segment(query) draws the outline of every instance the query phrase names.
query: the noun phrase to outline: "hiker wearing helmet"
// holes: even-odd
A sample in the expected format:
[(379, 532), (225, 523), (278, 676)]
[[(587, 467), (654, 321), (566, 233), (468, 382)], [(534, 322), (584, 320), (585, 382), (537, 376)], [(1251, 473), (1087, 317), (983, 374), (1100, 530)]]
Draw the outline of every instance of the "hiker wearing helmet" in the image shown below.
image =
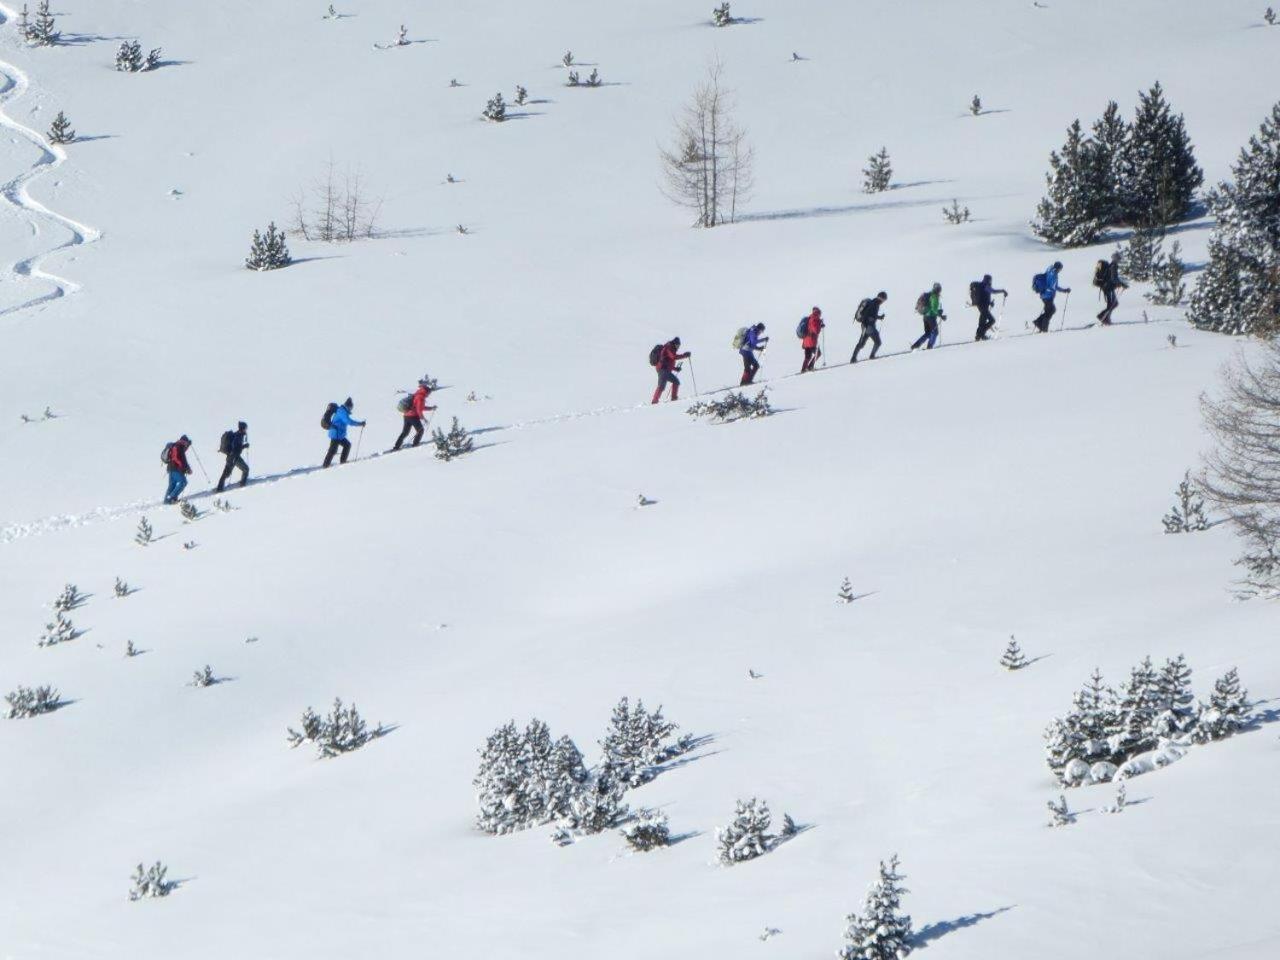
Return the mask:
[(163, 457), (169, 481), (163, 503), (174, 504), (188, 483), (186, 477), (192, 472), (186, 454), (192, 442), (184, 433), (177, 441), (166, 445)]
[(654, 405), (658, 403), (665, 387), (669, 383), (671, 387), (671, 401), (677, 400), (680, 381), (674, 373), (680, 369), (678, 361), (691, 357), (691, 352), (680, 353), (681, 339), (677, 336), (660, 348), (655, 365), (658, 376), (658, 383), (651, 401)]
[(802, 322), (801, 328), (803, 332), (802, 341), (804, 356), (800, 373), (811, 372), (817, 360), (822, 355), (818, 344), (825, 325), (820, 308), (815, 305), (811, 312)]
[(747, 328), (739, 351), (743, 361), (744, 370), (740, 382), (740, 386), (751, 385), (759, 368), (759, 363), (755, 356), (757, 350), (763, 350), (768, 342), (769, 338), (762, 335), (767, 326), (761, 322)]
[(1053, 265), (1041, 275), (1033, 279), (1033, 288), (1037, 287), (1043, 306), (1042, 312), (1033, 322), (1037, 330), (1042, 333), (1048, 333), (1051, 318), (1056, 314), (1055, 296), (1059, 290), (1070, 295), (1071, 289), (1059, 286), (1059, 276), (1063, 266), (1062, 262), (1056, 260)]
[(881, 291), (874, 297), (863, 299), (853, 317), (861, 325), (861, 334), (851, 357), (850, 364), (856, 363), (861, 350), (868, 341), (872, 341), (871, 359), (875, 358), (882, 343), (876, 324), (880, 320), (885, 319), (880, 309), (887, 300), (887, 292)]
[(411, 396), (404, 398), (408, 401), (407, 406), (402, 405), (403, 427), (392, 449), (397, 451), (401, 449), (403, 443), (412, 430), (415, 435), (411, 445), (416, 447), (421, 442), (424, 432), (423, 422), (426, 411), (435, 411), (437, 407), (428, 405), (426, 401), (430, 393), (429, 381), (424, 377), (418, 381), (417, 389)]
[(240, 420), (235, 431), (227, 431), (221, 436), (220, 451), (226, 456), (225, 466), (215, 489), (219, 493), (223, 492), (227, 481), (236, 468), (242, 472), (239, 486), (244, 487), (248, 482), (249, 468), (242, 455), (249, 446), (247, 438), (247, 424)]
[(994, 295), (998, 293), (1003, 295), (1007, 299), (1007, 290), (993, 288), (993, 280), (991, 274), (985, 274), (981, 281), (970, 284), (970, 296), (971, 304), (979, 310), (978, 325), (975, 336), (975, 342), (989, 339), (989, 331), (994, 327), (996, 322), (991, 312)]
[(939, 333), (938, 320), (946, 320), (946, 316), (941, 307), (940, 296), (942, 289), (941, 284), (935, 282), (930, 291), (923, 294), (918, 298), (916, 309), (922, 317), (924, 325), (924, 332), (915, 342), (912, 346), (912, 351), (916, 351), (923, 345), (927, 344), (927, 349), (934, 349)]
[(352, 398), (348, 397), (343, 403), (334, 410), (330, 418), (328, 432), (330, 443), (323, 465), (326, 469), (331, 466), (335, 454), (341, 448), (340, 463), (346, 464), (352, 446), (347, 438), (347, 431), (350, 426), (364, 427), (366, 422), (353, 419), (351, 415), (354, 405)]

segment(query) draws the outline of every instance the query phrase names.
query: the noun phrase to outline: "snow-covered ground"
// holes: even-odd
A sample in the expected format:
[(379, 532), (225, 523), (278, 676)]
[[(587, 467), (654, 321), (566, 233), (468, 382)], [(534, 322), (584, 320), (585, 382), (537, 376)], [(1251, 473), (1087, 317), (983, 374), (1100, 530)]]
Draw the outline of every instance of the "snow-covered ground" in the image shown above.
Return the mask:
[[(1205, 444), (1196, 403), (1238, 344), (1195, 332), (1130, 291), (1111, 330), (1079, 329), (1096, 308), (1088, 273), (1108, 246), (1062, 254), (1073, 295), (1063, 334), (1022, 336), (1035, 308), (1028, 278), (1054, 258), (1025, 228), (1066, 125), (1160, 81), (1187, 124), (1209, 182), (1217, 181), (1275, 99), (1279, 39), (1254, 2), (1178, 3), (739, 0), (733, 13), (759, 21), (712, 29), (709, 3), (496, 2), (423, 11), (382, 0), (326, 4), (96, 0), (56, 9), (68, 45), (30, 50), (0, 27), (1, 110), (0, 305), (0, 689), (51, 682), (73, 703), (49, 716), (1, 722), (0, 956), (9, 957), (588, 957), (830, 956), (882, 858), (901, 854), (913, 917), (930, 951), (946, 957), (1274, 957), (1278, 727), (1268, 724), (1129, 783), (1130, 810), (1046, 830), (1045, 801), (1060, 793), (1043, 763), (1041, 731), (1096, 665), (1116, 683), (1140, 657), (1188, 656), (1200, 696), (1233, 665), (1269, 720), (1280, 685), (1272, 606), (1232, 601), (1230, 532), (1165, 537), (1159, 519)], [(592, 756), (621, 695), (655, 704), (707, 745), (628, 799), (667, 812), (679, 845), (630, 856), (615, 831), (557, 849), (546, 827), (495, 840), (473, 830), (476, 751), (499, 723), (539, 716)], [(757, 190), (742, 223), (700, 232), (658, 194), (657, 146), (710, 59), (719, 56), (757, 153)], [(383, 201), (383, 238), (344, 246), (291, 241), (296, 265), (267, 275), (242, 269), (251, 230), (289, 219), (290, 197), (332, 160), (359, 168)], [(689, 420), (682, 403), (651, 409), (650, 345), (680, 333), (704, 391), (738, 381), (733, 330), (762, 319), (775, 339), (763, 362), (777, 416), (719, 427)], [(426, 371), (441, 380), (440, 413), (479, 431), (476, 452), (446, 465), (423, 449), (320, 473), (323, 404), (351, 395), (369, 421), (361, 456), (387, 448), (399, 427), (395, 393)], [(161, 498), (160, 446), (185, 431), (212, 471), (219, 432), (247, 419), (255, 474), (279, 479), (229, 494), (236, 509), (186, 524)], [(286, 747), (285, 728), (338, 695), (396, 729), (354, 754), (325, 762)], [(814, 827), (758, 862), (714, 867), (714, 831), (752, 794)], [(1012, 291), (1000, 341), (974, 346), (965, 286), (987, 270)], [(879, 288), (888, 290), (885, 360), (849, 369), (853, 307)], [(72, 617), (85, 634), (63, 647), (36, 648), (49, 603), (67, 580), (93, 595)], [(944, 284), (944, 350), (901, 356), (920, 330), (910, 304), (934, 279)], [(794, 322), (816, 302), (825, 309), (831, 367), (802, 380)], [(159, 858), (185, 883), (166, 901), (128, 903), (129, 872)], [(122, 37), (165, 49), (162, 69), (132, 76), (111, 69)], [(860, 167), (884, 144), (895, 162), (895, 191), (862, 195)], [(478, 120), (486, 99), (528, 87), (528, 116), (499, 126)], [(84, 140), (57, 151), (32, 142), (62, 108)], [(593, 91), (563, 87), (566, 48), (611, 84)], [(1012, 632), (1036, 663), (1011, 675), (995, 663)], [(1115, 791), (1096, 786), (1068, 792), (1074, 810), (1098, 810)], [(1207, 222), (1180, 230), (1188, 261), (1203, 260)], [(206, 663), (230, 682), (199, 690), (184, 685)], [(976, 222), (949, 227), (939, 209), (956, 197)], [(145, 549), (131, 541), (142, 514), (163, 538)], [(845, 575), (863, 597), (847, 607), (832, 602)], [(381, 52), (403, 21), (414, 44)], [(111, 598), (116, 575), (140, 592)], [(992, 113), (967, 115), (974, 92)]]

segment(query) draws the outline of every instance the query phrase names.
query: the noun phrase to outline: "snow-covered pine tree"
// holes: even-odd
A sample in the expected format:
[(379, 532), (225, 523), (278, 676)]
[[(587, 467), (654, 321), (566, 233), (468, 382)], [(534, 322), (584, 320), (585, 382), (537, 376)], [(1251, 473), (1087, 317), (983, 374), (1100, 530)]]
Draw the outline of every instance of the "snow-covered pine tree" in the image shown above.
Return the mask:
[(567, 68), (573, 66), (575, 61), (574, 56), (571, 50), (569, 50), (563, 55), (561, 63)]
[(132, 884), (128, 899), (132, 901), (149, 898), (167, 897), (178, 884), (167, 880), (167, 868), (159, 860), (149, 868), (145, 869), (142, 863), (138, 864), (132, 877)]
[(521, 85), (517, 85), (515, 89), (515, 94), (514, 101), (516, 105), (523, 106), (527, 101), (528, 96), (527, 89)]
[(64, 112), (60, 110), (52, 123), (47, 135), (50, 142), (57, 144), (68, 144), (74, 142), (76, 138), (76, 134)]
[(126, 641), (125, 656), (128, 658), (134, 657), (139, 655), (141, 651), (140, 652), (131, 639)]
[(597, 834), (616, 826), (629, 816), (629, 806), (622, 802), (625, 786), (602, 771), (575, 794), (568, 812), (562, 819), (562, 826), (589, 835)]
[(842, 582), (837, 594), (836, 601), (839, 604), (848, 604), (854, 602), (855, 596), (849, 577), (845, 577)]
[(1275, 25), (1277, 21), (1277, 16), (1273, 8), (1267, 7), (1264, 13), (1263, 18), (1268, 25)]
[[(319, 758), (329, 758), (357, 749), (385, 732), (381, 724), (371, 731), (354, 703), (345, 707), (340, 698), (335, 698), (330, 714), (322, 718), (308, 706), (301, 717), (301, 731), (287, 728), (287, 738), (292, 748), (307, 742), (315, 743)], [(202, 675), (197, 671), (197, 679)]]
[(1191, 296), (1186, 318), (1202, 329), (1270, 337), (1280, 330), (1280, 103), (1276, 103), (1232, 167), (1232, 180), (1221, 184), (1210, 194), (1209, 204), (1217, 220), (1209, 242), (1209, 262), (1198, 279)]
[(951, 207), (943, 207), (944, 218), (947, 222), (953, 225), (957, 225), (970, 221), (970, 211), (968, 207), (960, 207), (958, 200), (954, 199)]
[(1073, 786), (1078, 780), (1072, 768), (1076, 760), (1088, 767), (1099, 761), (1110, 759), (1112, 752), (1108, 737), (1118, 722), (1118, 709), (1115, 692), (1104, 683), (1100, 671), (1095, 669), (1087, 684), (1073, 696), (1072, 708), (1066, 715), (1051, 722), (1044, 732), (1046, 743), (1046, 762), (1061, 783)]
[(1209, 525), (1204, 511), (1205, 503), (1195, 486), (1188, 469), (1177, 489), (1177, 501), (1169, 513), (1164, 516), (1163, 522), (1166, 534), (1196, 532), (1206, 530)]
[(601, 769), (626, 786), (636, 787), (653, 778), (654, 768), (680, 752), (680, 745), (672, 745), (669, 740), (678, 728), (676, 724), (666, 720), (660, 707), (650, 713), (641, 700), (632, 708), (627, 697), (623, 696), (613, 710), (609, 729), (600, 744), (602, 752)]
[(142, 66), (142, 70), (147, 71), (155, 70), (160, 66), (162, 55), (162, 48), (152, 48), (148, 53)]
[(730, 25), (734, 22), (730, 10), (730, 5), (727, 0), (712, 10), (712, 24), (718, 27), (724, 27)]
[(442, 429), (438, 428), (433, 431), (431, 439), (435, 446), (435, 457), (446, 462), (472, 451), (474, 443), (474, 439), (459, 422), (458, 418), (454, 417), (448, 434), (444, 433)]
[(1181, 304), (1186, 295), (1186, 285), (1183, 279), (1186, 273), (1186, 263), (1181, 259), (1181, 243), (1175, 240), (1167, 253), (1162, 254), (1153, 270), (1154, 290), (1143, 295), (1153, 304), (1163, 306), (1177, 306)]
[(522, 739), (513, 722), (508, 722), (497, 729), (488, 738), (480, 753), (480, 768), (473, 782), (477, 792), (476, 797), (479, 808), (476, 824), (481, 831), (494, 835), (512, 832), (527, 825), (528, 807), (524, 786), (526, 777), (521, 766)]
[(756, 858), (768, 852), (776, 838), (768, 833), (771, 817), (767, 803), (753, 798), (737, 801), (733, 820), (727, 826), (717, 829), (718, 856), (719, 862), (724, 865), (731, 865)]
[(573, 799), (585, 788), (590, 779), (584, 764), (583, 757), (573, 740), (567, 736), (563, 736), (555, 741), (543, 767), (539, 771), (542, 796), (541, 805), (549, 818), (556, 819), (565, 816), (572, 808)]
[(1252, 705), (1249, 701), (1247, 691), (1242, 689), (1236, 667), (1216, 681), (1208, 703), (1201, 705), (1195, 740), (1201, 743), (1224, 738), (1244, 728), (1250, 722)]
[(566, 85), (572, 87), (576, 87), (581, 85), (579, 72), (575, 70), (570, 70), (567, 76)]
[(1139, 94), (1140, 99), (1122, 159), (1123, 193), (1127, 221), (1134, 224), (1147, 222), (1165, 226), (1184, 218), (1190, 213), (1195, 194), (1203, 182), (1203, 173), (1196, 163), (1192, 145), (1181, 114), (1174, 116), (1161, 86), (1157, 81), (1149, 91)]
[(24, 36), (28, 43), (39, 46), (50, 46), (58, 44), (61, 36), (60, 32), (56, 29), (55, 20), (49, 9), (49, 0), (39, 0), (36, 10), (35, 18), (23, 32)]
[(116, 70), (122, 72), (140, 72), (143, 68), (144, 60), (139, 41), (123, 41), (118, 49), (115, 61)]
[(20, 36), (25, 40), (30, 40), (31, 25), (28, 6), (25, 2), (18, 16), (17, 30)]
[(1134, 228), (1127, 243), (1120, 248), (1121, 264), (1124, 273), (1132, 279), (1144, 282), (1152, 280), (1163, 255), (1162, 250), (1164, 232), (1162, 228), (1148, 224), (1140, 224)]
[(838, 952), (839, 960), (903, 960), (915, 947), (911, 916), (900, 912), (902, 897), (907, 891), (901, 883), (905, 878), (899, 871), (899, 859), (895, 854), (888, 863), (881, 862), (878, 877), (869, 890), (861, 914), (853, 913), (847, 917), (847, 927), (844, 937), (846, 943)]
[(798, 826), (790, 814), (784, 812), (781, 834), (781, 838), (789, 839), (795, 836), (800, 832)]
[(1011, 635), (1007, 646), (1000, 660), (1000, 665), (1011, 671), (1021, 669), (1027, 665), (1027, 661), (1015, 637)]
[(1069, 825), (1075, 821), (1075, 815), (1069, 810), (1065, 795), (1060, 795), (1056, 803), (1051, 800), (1046, 803), (1051, 815), (1048, 826), (1055, 827)]
[(1123, 161), (1129, 138), (1129, 127), (1124, 119), (1116, 102), (1110, 100), (1101, 117), (1093, 125), (1090, 158), (1090, 192), (1093, 197), (1096, 214), (1102, 223), (1108, 225), (1122, 222), (1125, 214)]
[(890, 188), (893, 170), (887, 148), (883, 147), (880, 151), (869, 158), (867, 167), (862, 170), (864, 177), (864, 184), (863, 189), (865, 193), (873, 193), (884, 192)]
[(180, 505), (180, 513), (184, 520), (188, 522), (192, 522), (196, 520), (200, 517), (200, 513), (194, 504), (188, 501), (183, 501)]
[(198, 669), (194, 671), (193, 678), (189, 685), (198, 688), (208, 687), (219, 683), (218, 679), (213, 673), (211, 666), (206, 664), (202, 669)]
[(1148, 728), (1148, 739), (1153, 740), (1181, 737), (1193, 731), (1197, 720), (1197, 708), (1191, 685), (1192, 671), (1186, 663), (1184, 656), (1180, 654), (1176, 658), (1167, 659), (1156, 679), (1154, 693), (1155, 714)]
[(494, 122), (503, 122), (506, 118), (506, 105), (501, 93), (496, 93), (487, 103), (482, 115), (484, 119)]
[(278, 269), (287, 266), (292, 262), (283, 231), (278, 230), (273, 220), (263, 235), (255, 228), (251, 244), (251, 251), (245, 262), (246, 268), (255, 271), (266, 271)]
[(8, 707), (5, 715), (7, 719), (29, 718), (56, 710), (62, 703), (59, 692), (48, 685), (32, 688), (19, 685), (4, 697)]
[(972, 115), (977, 116), (983, 112), (982, 102), (979, 96), (976, 93), (973, 97), (969, 108)]
[(1118, 708), (1109, 736), (1113, 757), (1117, 761), (1135, 753), (1143, 752), (1154, 746), (1155, 742), (1148, 733), (1157, 712), (1156, 673), (1150, 658), (1146, 657), (1140, 664), (1132, 669), (1129, 677), (1118, 693)]
[(1036, 218), (1031, 224), (1033, 232), (1045, 241), (1067, 247), (1083, 246), (1095, 242), (1102, 233), (1105, 225), (1101, 216), (1106, 203), (1095, 194), (1097, 179), (1093, 143), (1084, 137), (1078, 118), (1068, 129), (1067, 138), (1061, 152), (1054, 151), (1049, 155), (1050, 170), (1046, 177), (1048, 192), (1038, 205)]
[(36, 644), (41, 647), (47, 647), (74, 640), (78, 635), (72, 622), (62, 611), (57, 610), (53, 621), (45, 625), (44, 631)]
[(80, 606), (85, 601), (85, 595), (80, 592), (75, 584), (67, 583), (51, 606), (56, 611), (68, 612)]
[(623, 825), (620, 831), (624, 839), (631, 848), (639, 852), (645, 852), (670, 844), (670, 834), (667, 815), (658, 810), (642, 809), (637, 811), (629, 822)]
[(585, 86), (592, 87), (597, 87), (601, 86), (603, 82), (597, 69), (593, 68), (592, 72), (584, 83)]
[(134, 540), (140, 545), (146, 546), (152, 542), (153, 538), (153, 529), (144, 515), (139, 521)]

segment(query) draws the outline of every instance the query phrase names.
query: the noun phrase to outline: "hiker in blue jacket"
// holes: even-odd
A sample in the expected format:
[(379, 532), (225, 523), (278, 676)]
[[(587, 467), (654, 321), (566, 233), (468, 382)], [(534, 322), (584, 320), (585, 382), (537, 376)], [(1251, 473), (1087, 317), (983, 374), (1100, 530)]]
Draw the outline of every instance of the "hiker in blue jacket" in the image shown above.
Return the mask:
[(1043, 309), (1040, 315), (1033, 322), (1038, 331), (1044, 333), (1049, 331), (1050, 320), (1056, 314), (1055, 296), (1058, 291), (1070, 294), (1072, 289), (1059, 286), (1059, 276), (1063, 266), (1062, 262), (1056, 260), (1053, 265), (1043, 274), (1044, 280), (1040, 293), (1043, 305)]
[(365, 427), (365, 422), (353, 419), (351, 415), (354, 405), (353, 399), (349, 397), (332, 414), (328, 431), (330, 443), (323, 465), (326, 469), (331, 466), (335, 454), (341, 448), (340, 463), (346, 464), (351, 447), (350, 442), (347, 438), (347, 429), (351, 426)]
[(762, 335), (767, 326), (762, 322), (747, 328), (741, 347), (739, 351), (743, 361), (744, 370), (740, 382), (740, 386), (751, 385), (759, 368), (759, 363), (755, 356), (755, 352), (764, 349), (770, 338)]

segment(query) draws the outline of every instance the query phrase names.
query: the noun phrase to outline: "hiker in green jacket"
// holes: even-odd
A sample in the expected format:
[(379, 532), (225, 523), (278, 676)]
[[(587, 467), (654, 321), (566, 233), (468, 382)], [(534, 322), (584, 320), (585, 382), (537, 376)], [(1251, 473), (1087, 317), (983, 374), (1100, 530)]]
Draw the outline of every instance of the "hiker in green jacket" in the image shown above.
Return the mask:
[(921, 295), (917, 300), (916, 309), (923, 319), (924, 327), (924, 332), (911, 347), (913, 352), (927, 343), (928, 349), (933, 349), (936, 344), (939, 333), (938, 320), (946, 320), (946, 316), (942, 309), (940, 298), (942, 288), (940, 283), (934, 283), (931, 290)]

